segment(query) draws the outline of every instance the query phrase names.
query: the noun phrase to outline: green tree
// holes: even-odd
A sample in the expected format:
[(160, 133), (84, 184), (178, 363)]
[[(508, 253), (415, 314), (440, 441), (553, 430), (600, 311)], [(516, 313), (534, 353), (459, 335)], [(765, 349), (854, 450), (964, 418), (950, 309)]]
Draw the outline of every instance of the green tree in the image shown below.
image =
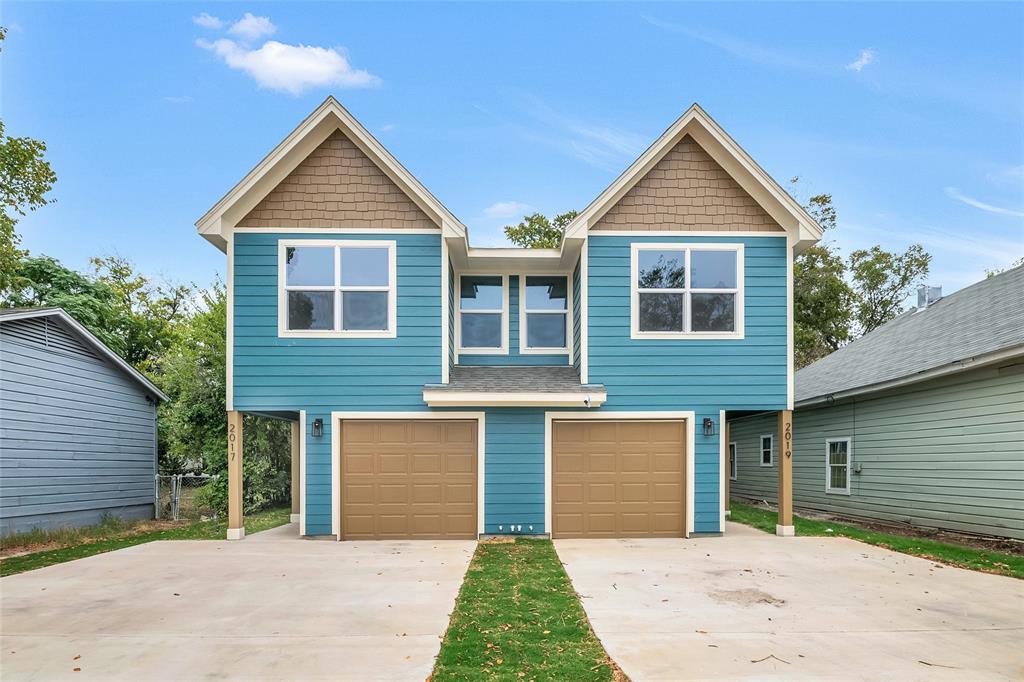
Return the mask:
[(862, 334), (866, 334), (899, 315), (904, 310), (904, 303), (916, 287), (923, 282), (929, 271), (931, 256), (918, 244), (913, 244), (902, 254), (889, 253), (878, 246), (853, 251), (849, 258), (849, 270), (856, 296), (855, 318)]
[(193, 293), (191, 287), (184, 285), (161, 284), (137, 272), (129, 261), (119, 256), (107, 256), (90, 258), (96, 281), (107, 286), (114, 294), (114, 304), (120, 314), (116, 316), (118, 327), (112, 331), (122, 339), (124, 350), (123, 357), (130, 363), (143, 371), (151, 372), (157, 359), (164, 353), (171, 343), (177, 323), (187, 314), (187, 306)]
[(536, 213), (525, 216), (521, 222), (514, 226), (505, 226), (504, 231), (507, 238), (515, 245), (527, 248), (559, 248), (566, 227), (579, 213), (575, 211), (570, 211), (557, 215), (551, 220), (542, 214)]
[(846, 264), (831, 245), (816, 245), (806, 250), (794, 260), (794, 343), (795, 367), (801, 368), (833, 352), (850, 340), (855, 293), (845, 280)]
[(1008, 266), (1004, 268), (985, 269), (986, 278), (990, 278), (1007, 271), (1024, 265), (1024, 257), (1019, 258)]
[[(23, 284), (16, 274), (18, 261), (27, 253), (19, 248), (20, 239), (15, 227), (19, 218), (51, 202), (46, 196), (56, 181), (56, 176), (50, 165), (44, 158), (46, 143), (27, 137), (11, 137), (6, 135), (4, 124), (0, 119), (0, 201), (2, 205), (0, 212), (0, 294), (5, 295)], [(7, 32), (6, 28), (0, 26), (0, 52)]]

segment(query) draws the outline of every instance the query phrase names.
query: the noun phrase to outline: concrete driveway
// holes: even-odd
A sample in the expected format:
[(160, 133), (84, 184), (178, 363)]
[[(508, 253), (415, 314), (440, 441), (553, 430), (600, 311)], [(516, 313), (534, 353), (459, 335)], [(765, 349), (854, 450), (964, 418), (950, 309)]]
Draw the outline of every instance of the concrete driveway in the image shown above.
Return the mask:
[(339, 542), (299, 539), (294, 525), (254, 535), (241, 542), (187, 541), (155, 542), (0, 579), (0, 669), (5, 680), (191, 680), (195, 679), (284, 680), (423, 680), (429, 675), (475, 543), (471, 541)]
[(779, 538), (731, 523), (724, 537), (683, 540), (555, 540), (555, 545), (596, 632), (613, 659), (633, 681), (658, 680), (1024, 680), (1024, 581), (948, 567), (841, 538)]

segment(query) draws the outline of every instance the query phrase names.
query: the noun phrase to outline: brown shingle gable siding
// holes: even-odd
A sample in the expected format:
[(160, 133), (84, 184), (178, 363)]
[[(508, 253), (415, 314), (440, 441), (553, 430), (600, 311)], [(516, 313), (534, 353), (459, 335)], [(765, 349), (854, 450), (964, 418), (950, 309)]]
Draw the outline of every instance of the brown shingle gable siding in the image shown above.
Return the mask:
[(237, 224), (241, 227), (393, 228), (404, 229), (429, 229), (439, 227), (340, 130), (334, 132), (304, 160)]
[(782, 232), (783, 228), (688, 134), (620, 199), (592, 228), (596, 230), (659, 230), (674, 231), (705, 230)]

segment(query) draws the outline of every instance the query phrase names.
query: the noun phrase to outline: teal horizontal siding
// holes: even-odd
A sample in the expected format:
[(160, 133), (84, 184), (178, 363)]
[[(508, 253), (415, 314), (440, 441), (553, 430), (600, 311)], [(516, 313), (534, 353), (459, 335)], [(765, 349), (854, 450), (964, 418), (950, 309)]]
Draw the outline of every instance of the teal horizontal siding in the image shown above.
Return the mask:
[(541, 355), (520, 353), (519, 296), (519, 276), (511, 274), (508, 278), (509, 294), (509, 354), (462, 354), (459, 358), (459, 364), (469, 366), (520, 365), (539, 366), (562, 365), (568, 364), (568, 354), (547, 354)]
[[(720, 532), (719, 467), (719, 410), (777, 410), (786, 408), (787, 393), (786, 244), (785, 237), (685, 237), (669, 233), (655, 237), (602, 236), (591, 233), (588, 242), (588, 341), (589, 381), (606, 385), (608, 400), (601, 410), (662, 411), (693, 410), (696, 414), (694, 489), (695, 532)], [(744, 243), (745, 339), (738, 340), (634, 340), (630, 338), (630, 276), (631, 244), (639, 242), (712, 243)], [(701, 422), (707, 416), (716, 423), (716, 436), (702, 436)]]
[[(440, 235), (409, 234), (365, 235), (331, 233), (316, 234), (240, 233), (235, 235), (233, 387), (235, 409), (253, 411), (306, 411), (307, 431), (305, 509), (308, 535), (322, 535), (331, 533), (331, 411), (407, 411), (427, 409), (422, 399), (423, 384), (440, 382), (442, 324), (440, 318), (441, 246)], [(397, 290), (397, 339), (312, 339), (278, 338), (278, 240), (307, 239), (395, 240), (396, 244)], [(317, 418), (324, 419), (324, 436), (312, 438), (312, 421)]]

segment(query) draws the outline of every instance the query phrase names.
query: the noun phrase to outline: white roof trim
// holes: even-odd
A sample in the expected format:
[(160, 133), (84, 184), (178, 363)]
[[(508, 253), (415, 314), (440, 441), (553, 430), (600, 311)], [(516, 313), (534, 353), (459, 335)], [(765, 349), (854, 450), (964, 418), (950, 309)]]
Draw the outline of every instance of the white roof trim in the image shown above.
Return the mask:
[(133, 378), (147, 390), (153, 393), (162, 401), (166, 401), (170, 399), (142, 374), (124, 360), (107, 346), (91, 332), (61, 308), (39, 308), (7, 313), (0, 316), (0, 324), (14, 320), (53, 316), (58, 317), (74, 329), (91, 346)]
[(534, 392), (530, 391), (508, 392), (458, 391), (443, 389), (423, 389), (423, 399), (430, 407), (483, 406), (525, 407), (530, 406), (555, 407), (600, 407), (607, 399), (607, 393), (604, 389), (587, 392)]
[[(466, 227), (435, 197), (364, 127), (334, 98), (330, 96), (318, 107), (203, 216), (196, 223), (199, 233), (222, 250), (226, 249), (225, 234), (314, 149), (333, 132), (340, 129), (434, 221), (444, 233), (465, 238)], [(240, 205), (245, 209), (234, 211)]]
[(631, 165), (567, 226), (565, 238), (584, 238), (588, 230), (612, 207), (686, 135), (690, 135), (793, 237), (795, 248), (799, 251), (821, 238), (823, 231), (813, 218), (716, 123), (698, 104), (694, 104), (678, 119)]

